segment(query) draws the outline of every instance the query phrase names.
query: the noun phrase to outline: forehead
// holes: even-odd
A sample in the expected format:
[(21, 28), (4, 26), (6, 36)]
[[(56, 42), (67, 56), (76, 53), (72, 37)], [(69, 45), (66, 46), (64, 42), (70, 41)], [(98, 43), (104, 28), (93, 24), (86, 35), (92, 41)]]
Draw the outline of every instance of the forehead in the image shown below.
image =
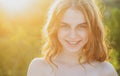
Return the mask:
[(86, 22), (83, 14), (82, 11), (79, 10), (75, 8), (71, 7), (67, 9), (63, 15), (62, 20), (61, 18), (61, 22), (62, 22), (70, 24), (74, 24), (75, 25), (80, 24)]

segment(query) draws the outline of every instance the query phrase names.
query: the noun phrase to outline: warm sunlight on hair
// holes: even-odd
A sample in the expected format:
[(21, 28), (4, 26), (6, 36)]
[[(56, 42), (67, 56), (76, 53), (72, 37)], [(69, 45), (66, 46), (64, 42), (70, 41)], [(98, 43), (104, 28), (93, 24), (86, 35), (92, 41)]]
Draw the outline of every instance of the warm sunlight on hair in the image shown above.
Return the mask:
[(29, 6), (32, 2), (32, 0), (1, 0), (1, 4), (4, 10), (8, 13), (14, 13), (23, 11), (27, 8), (29, 7)]

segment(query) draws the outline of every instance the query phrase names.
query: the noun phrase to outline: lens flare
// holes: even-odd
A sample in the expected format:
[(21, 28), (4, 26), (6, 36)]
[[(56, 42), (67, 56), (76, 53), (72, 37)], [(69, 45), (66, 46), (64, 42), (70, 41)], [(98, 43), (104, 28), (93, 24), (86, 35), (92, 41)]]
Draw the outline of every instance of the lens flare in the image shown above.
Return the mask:
[(29, 7), (32, 2), (31, 1), (33, 0), (1, 0), (1, 5), (6, 12), (8, 13), (12, 13), (19, 12), (23, 11)]

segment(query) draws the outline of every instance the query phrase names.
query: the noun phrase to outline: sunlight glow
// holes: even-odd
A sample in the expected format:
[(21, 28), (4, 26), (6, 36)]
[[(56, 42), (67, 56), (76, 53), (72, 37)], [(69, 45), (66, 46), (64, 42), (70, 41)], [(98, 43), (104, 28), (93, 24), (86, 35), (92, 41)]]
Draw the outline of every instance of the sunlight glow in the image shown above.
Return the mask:
[(19, 12), (23, 11), (29, 7), (32, 2), (31, 1), (33, 0), (2, 0), (1, 3), (4, 10), (8, 13), (12, 13)]

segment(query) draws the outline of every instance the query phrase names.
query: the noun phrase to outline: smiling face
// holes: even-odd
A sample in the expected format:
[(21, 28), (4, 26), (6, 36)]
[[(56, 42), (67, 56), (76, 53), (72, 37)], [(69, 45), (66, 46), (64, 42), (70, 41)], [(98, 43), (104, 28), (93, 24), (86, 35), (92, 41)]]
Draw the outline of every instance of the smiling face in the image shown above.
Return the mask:
[(73, 52), (77, 52), (81, 51), (87, 42), (88, 40), (88, 26), (83, 14), (82, 13), (81, 11), (74, 8), (68, 8), (64, 14), (63, 15), (62, 19), (61, 19), (58, 31), (58, 39), (62, 46), (62, 51)]

